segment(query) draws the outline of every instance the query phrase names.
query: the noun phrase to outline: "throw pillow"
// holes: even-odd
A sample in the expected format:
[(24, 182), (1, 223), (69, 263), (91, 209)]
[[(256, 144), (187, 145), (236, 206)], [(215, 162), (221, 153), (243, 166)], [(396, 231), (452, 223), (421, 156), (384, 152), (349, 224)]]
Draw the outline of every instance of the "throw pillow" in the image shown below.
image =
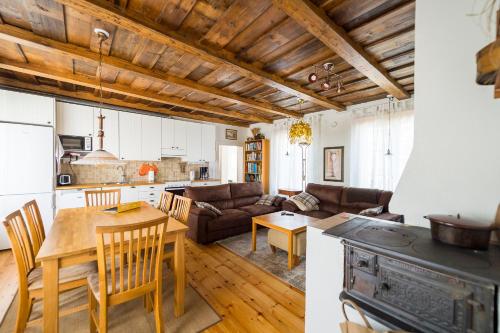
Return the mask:
[(222, 213), (219, 209), (212, 205), (206, 202), (195, 202), (196, 206), (199, 208), (204, 208), (209, 210), (220, 216)]
[(298, 208), (302, 211), (306, 211), (319, 210), (319, 206), (318, 205), (320, 201), (315, 197), (307, 192), (303, 192), (299, 194), (294, 196), (293, 196), (288, 200), (290, 200), (296, 204)]
[(377, 207), (369, 208), (361, 211), (359, 214), (360, 215), (372, 217), (379, 215), (382, 213), (384, 207), (383, 206), (379, 206)]
[(259, 205), (261, 205), (272, 206), (276, 200), (277, 198), (277, 196), (273, 195), (262, 195), (260, 199), (254, 204)]

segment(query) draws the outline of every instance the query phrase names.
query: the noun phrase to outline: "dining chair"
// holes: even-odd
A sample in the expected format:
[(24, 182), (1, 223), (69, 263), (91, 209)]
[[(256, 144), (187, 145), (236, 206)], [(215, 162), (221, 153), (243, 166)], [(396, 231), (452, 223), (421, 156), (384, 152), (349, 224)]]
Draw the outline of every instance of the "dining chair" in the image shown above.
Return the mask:
[(85, 198), (87, 207), (98, 206), (107, 206), (116, 205), (120, 204), (120, 195), (121, 191), (118, 189), (114, 189), (112, 190), (105, 190), (89, 191), (85, 191)]
[[(153, 293), (153, 304), (156, 332), (164, 332), (164, 326), (162, 314), (162, 281), (163, 269), (162, 262), (168, 219), (165, 218), (133, 224), (110, 226), (96, 226), (98, 273), (91, 274), (88, 278), (89, 313), (90, 327), (90, 332), (96, 332), (103, 333), (107, 332), (107, 307), (124, 303), (142, 296), (145, 298), (145, 304), (148, 311), (151, 307), (151, 297)], [(99, 309), (97, 314), (97, 304)]]
[(170, 216), (174, 217), (177, 220), (185, 224), (187, 224), (188, 219), (190, 210), (192, 203), (192, 199), (185, 197), (177, 195), (175, 195), (170, 212)]
[(37, 255), (42, 244), (45, 239), (45, 232), (43, 223), (37, 202), (33, 200), (26, 203), (23, 208), (27, 221), (32, 243), (34, 257)]
[[(170, 216), (182, 223), (187, 224), (190, 210), (192, 203), (192, 199), (183, 196), (175, 195), (169, 215)], [(174, 269), (174, 249), (173, 244), (169, 243), (170, 244), (166, 244), (163, 258), (168, 261), (171, 268)]]
[[(19, 300), (15, 328), (14, 332), (23, 332), (26, 327), (41, 324), (42, 318), (29, 321), (31, 311), (34, 300), (43, 298), (43, 280), (42, 267), (36, 267), (35, 262), (35, 257), (32, 246), (27, 227), (20, 210), (17, 210), (6, 217), (3, 223), (6, 229), (11, 245), (18, 271), (19, 288), (18, 295)], [(95, 263), (84, 264), (71, 266), (59, 270), (59, 292), (63, 292), (86, 285), (86, 280), (88, 275), (96, 271)], [(61, 310), (60, 315), (62, 316), (87, 309), (87, 304)]]
[(161, 210), (163, 212), (167, 214), (169, 213), (172, 203), (174, 196), (175, 195), (171, 192), (165, 191), (163, 193), (162, 191), (160, 198), (159, 203), (157, 208)]

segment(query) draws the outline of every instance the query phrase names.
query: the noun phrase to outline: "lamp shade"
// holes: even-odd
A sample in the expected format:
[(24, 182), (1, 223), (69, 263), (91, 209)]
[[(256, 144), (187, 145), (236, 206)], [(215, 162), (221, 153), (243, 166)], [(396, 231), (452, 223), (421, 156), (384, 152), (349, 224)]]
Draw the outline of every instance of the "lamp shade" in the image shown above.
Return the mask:
[(300, 145), (310, 145), (312, 142), (312, 130), (310, 124), (306, 122), (302, 119), (298, 120), (298, 121), (291, 125), (289, 132), (289, 139), (291, 144), (297, 143)]
[(79, 165), (122, 165), (127, 163), (120, 160), (111, 153), (104, 150), (97, 150), (88, 154), (81, 159), (73, 162), (70, 164)]

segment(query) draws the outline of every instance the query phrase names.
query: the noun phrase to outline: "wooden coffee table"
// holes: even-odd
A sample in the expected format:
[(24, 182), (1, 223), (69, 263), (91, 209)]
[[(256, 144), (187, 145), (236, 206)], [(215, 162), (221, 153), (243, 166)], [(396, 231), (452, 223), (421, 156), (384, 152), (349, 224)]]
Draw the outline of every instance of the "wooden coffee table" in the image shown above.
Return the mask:
[(257, 225), (259, 225), (285, 233), (288, 237), (288, 269), (290, 270), (293, 268), (295, 261), (294, 255), (293, 240), (294, 235), (299, 233), (305, 231), (308, 223), (318, 220), (315, 218), (294, 213), (294, 216), (285, 215), (281, 215), (282, 211), (269, 214), (258, 216), (252, 218), (252, 251), (256, 251), (256, 237)]

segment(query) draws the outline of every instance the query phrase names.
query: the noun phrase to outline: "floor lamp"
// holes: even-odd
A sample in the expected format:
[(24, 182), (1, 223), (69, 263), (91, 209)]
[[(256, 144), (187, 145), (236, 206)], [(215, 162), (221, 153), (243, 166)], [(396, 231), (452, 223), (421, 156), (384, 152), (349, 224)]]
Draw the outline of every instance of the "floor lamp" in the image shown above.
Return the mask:
[(301, 147), (302, 155), (302, 191), (305, 191), (306, 183), (306, 178), (307, 162), (306, 164), (307, 148), (308, 148), (310, 144), (306, 142), (299, 143), (299, 145)]

